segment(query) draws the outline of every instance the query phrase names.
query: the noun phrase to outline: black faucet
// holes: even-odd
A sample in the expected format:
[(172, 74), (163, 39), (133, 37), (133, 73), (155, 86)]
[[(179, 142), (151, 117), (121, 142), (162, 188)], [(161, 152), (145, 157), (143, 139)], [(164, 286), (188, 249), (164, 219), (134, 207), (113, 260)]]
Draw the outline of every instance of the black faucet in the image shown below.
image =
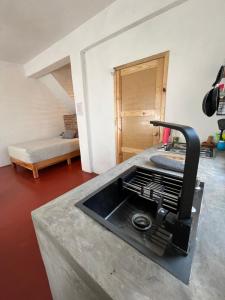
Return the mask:
[(171, 123), (164, 122), (160, 121), (151, 121), (149, 122), (155, 126), (160, 126), (169, 128), (177, 130), (181, 132), (184, 136), (186, 140), (187, 147), (186, 148), (186, 153), (184, 169), (182, 190), (179, 207), (179, 211), (177, 216), (177, 220), (174, 220), (173, 216), (169, 215), (167, 217), (168, 223), (173, 224), (171, 227), (174, 235), (173, 239), (173, 243), (179, 248), (186, 254), (188, 253), (189, 240), (191, 229), (191, 222), (192, 224), (191, 216), (195, 190), (197, 171), (198, 171), (198, 167), (200, 151), (200, 143), (199, 138), (194, 129), (188, 126)]

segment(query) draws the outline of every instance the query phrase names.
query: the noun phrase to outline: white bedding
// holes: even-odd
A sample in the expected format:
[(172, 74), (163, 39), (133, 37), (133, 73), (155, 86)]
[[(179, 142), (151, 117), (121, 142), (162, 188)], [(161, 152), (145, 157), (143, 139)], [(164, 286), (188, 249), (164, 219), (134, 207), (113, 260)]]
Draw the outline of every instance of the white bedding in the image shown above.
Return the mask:
[(35, 163), (69, 153), (79, 149), (79, 138), (69, 139), (64, 139), (60, 137), (55, 137), (51, 138), (26, 142), (14, 145), (8, 147), (9, 156), (27, 163)]

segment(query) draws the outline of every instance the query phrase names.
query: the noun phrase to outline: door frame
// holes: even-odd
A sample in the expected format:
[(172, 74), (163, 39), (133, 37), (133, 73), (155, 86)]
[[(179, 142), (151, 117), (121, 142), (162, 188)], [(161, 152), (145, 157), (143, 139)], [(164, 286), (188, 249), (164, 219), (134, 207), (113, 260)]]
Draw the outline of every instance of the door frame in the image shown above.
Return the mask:
[[(167, 86), (168, 67), (169, 61), (169, 51), (167, 51), (155, 55), (138, 60), (125, 64), (118, 66), (114, 68), (114, 90), (115, 120), (115, 127), (116, 149), (116, 162), (117, 164), (121, 162), (120, 156), (120, 152), (122, 140), (122, 134), (121, 136), (122, 127), (120, 114), (121, 108), (121, 81), (120, 83), (121, 77), (121, 70), (144, 63), (149, 62), (156, 59), (162, 58), (164, 59), (163, 72), (163, 83), (162, 85), (163, 87), (161, 99), (160, 120), (164, 121), (165, 117), (166, 92)], [(162, 130), (160, 130), (160, 140), (162, 136)]]

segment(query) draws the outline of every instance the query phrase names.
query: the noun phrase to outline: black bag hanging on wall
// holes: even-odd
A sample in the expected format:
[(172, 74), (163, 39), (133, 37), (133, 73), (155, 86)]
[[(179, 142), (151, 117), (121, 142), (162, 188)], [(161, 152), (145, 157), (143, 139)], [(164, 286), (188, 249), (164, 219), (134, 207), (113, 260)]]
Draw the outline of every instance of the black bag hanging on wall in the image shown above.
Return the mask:
[(219, 92), (219, 88), (217, 87), (213, 88), (205, 95), (205, 96), (203, 100), (202, 107), (203, 112), (209, 117), (213, 116), (217, 109), (218, 103)]
[(205, 96), (203, 100), (202, 107), (202, 109), (205, 115), (206, 115), (209, 117), (213, 116), (217, 109), (218, 109), (219, 101), (219, 87), (217, 86), (220, 82), (225, 76), (225, 66), (221, 66), (221, 67), (218, 73), (215, 81), (212, 86), (214, 87), (205, 95)]

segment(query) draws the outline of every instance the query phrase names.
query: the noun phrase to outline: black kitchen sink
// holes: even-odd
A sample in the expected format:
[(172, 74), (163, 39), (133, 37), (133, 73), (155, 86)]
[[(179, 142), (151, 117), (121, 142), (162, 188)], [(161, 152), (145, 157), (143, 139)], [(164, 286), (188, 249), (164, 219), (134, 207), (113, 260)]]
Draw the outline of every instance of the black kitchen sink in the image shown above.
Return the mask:
[(135, 166), (119, 176), (103, 187), (94, 194), (76, 204), (80, 209), (138, 250), (147, 257), (151, 259), (167, 270), (176, 277), (187, 284), (189, 280), (196, 236), (197, 226), (201, 203), (204, 183), (201, 183), (196, 186), (196, 180), (200, 151), (200, 140), (194, 129), (189, 126), (159, 121), (151, 121), (150, 124), (154, 126), (161, 126), (180, 131), (184, 136), (186, 141), (185, 148), (185, 157), (184, 172), (182, 177), (172, 175), (167, 172), (162, 172)]
[[(191, 222), (191, 229), (187, 220), (188, 226), (185, 224), (179, 225), (176, 218), (179, 213), (179, 209), (182, 192), (183, 179), (180, 177), (145, 168), (134, 166), (103, 187), (90, 197), (80, 201), (75, 205), (99, 223), (127, 242), (143, 254), (153, 260), (185, 283), (188, 283), (190, 274), (197, 223), (200, 207), (203, 185), (200, 183), (200, 189), (196, 190), (193, 203), (195, 212), (189, 221)], [(188, 244), (188, 253), (182, 250), (183, 244), (187, 242), (183, 239), (187, 236)], [(182, 227), (182, 234), (180, 231)]]

